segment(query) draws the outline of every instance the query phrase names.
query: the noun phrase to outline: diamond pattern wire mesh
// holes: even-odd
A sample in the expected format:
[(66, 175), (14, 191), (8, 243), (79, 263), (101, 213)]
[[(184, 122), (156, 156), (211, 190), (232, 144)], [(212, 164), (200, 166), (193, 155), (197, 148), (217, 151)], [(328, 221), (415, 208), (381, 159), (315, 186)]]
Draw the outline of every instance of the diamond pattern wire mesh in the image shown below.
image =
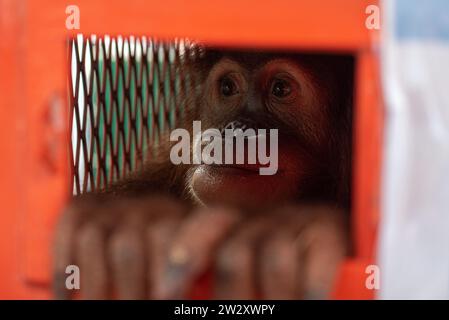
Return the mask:
[(157, 146), (160, 137), (163, 132), (174, 127), (178, 118), (182, 116), (184, 108), (182, 94), (189, 84), (188, 76), (183, 76), (178, 67), (185, 57), (195, 56), (195, 47), (186, 40), (176, 40), (172, 42), (163, 42), (144, 37), (84, 37), (80, 35), (69, 41), (71, 69), (70, 81), (71, 85), (71, 151), (73, 179), (73, 193), (76, 194), (104, 187), (139, 167), (152, 153)]

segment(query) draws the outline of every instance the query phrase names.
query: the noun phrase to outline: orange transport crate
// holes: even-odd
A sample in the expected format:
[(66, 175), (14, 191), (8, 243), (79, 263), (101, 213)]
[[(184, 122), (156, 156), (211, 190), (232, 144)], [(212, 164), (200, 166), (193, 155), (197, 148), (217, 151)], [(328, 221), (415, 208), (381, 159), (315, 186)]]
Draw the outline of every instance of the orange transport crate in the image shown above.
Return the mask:
[(375, 261), (376, 230), (379, 214), (379, 180), (383, 118), (383, 112), (379, 81), (377, 46), (379, 41), (377, 31), (365, 29), (366, 7), (377, 2), (362, 0), (265, 0), (229, 0), (225, 1), (193, 0), (144, 1), (138, 0), (0, 0), (0, 204), (0, 298), (23, 298), (32, 299), (51, 298), (50, 282), (51, 247), (55, 221), (71, 194), (69, 157), (68, 84), (69, 68), (67, 46), (67, 38), (76, 34), (65, 28), (66, 6), (76, 4), (80, 9), (80, 29), (75, 33), (103, 35), (142, 35), (166, 39), (185, 37), (201, 40), (207, 44), (227, 46), (323, 51), (348, 53), (355, 57), (354, 151), (353, 170), (352, 238), (355, 245), (353, 256), (342, 265), (336, 281), (334, 298), (374, 298), (374, 293), (365, 288), (365, 267)]

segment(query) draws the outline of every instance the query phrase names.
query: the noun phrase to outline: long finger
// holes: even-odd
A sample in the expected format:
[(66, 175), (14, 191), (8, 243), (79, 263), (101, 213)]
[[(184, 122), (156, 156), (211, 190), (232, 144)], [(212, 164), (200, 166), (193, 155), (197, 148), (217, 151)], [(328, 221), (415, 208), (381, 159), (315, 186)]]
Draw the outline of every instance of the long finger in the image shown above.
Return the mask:
[(111, 237), (108, 250), (110, 259), (111, 280), (114, 285), (114, 291), (118, 299), (144, 299), (146, 291), (146, 271), (145, 250), (143, 232), (140, 232), (138, 228), (133, 228), (129, 226), (125, 226), (119, 230)]
[(184, 297), (187, 291), (198, 277), (210, 264), (217, 247), (225, 237), (238, 220), (238, 215), (234, 212), (222, 209), (204, 209), (188, 218), (182, 225), (173, 241), (167, 257), (164, 274), (161, 280), (162, 284), (155, 286), (161, 289), (155, 293), (157, 298), (163, 299), (178, 298)]
[(76, 260), (80, 268), (81, 288), (81, 299), (108, 299), (110, 291), (108, 279), (108, 270), (107, 265), (105, 233), (102, 227), (94, 223), (89, 223), (81, 228), (77, 242), (76, 251)]
[(232, 237), (220, 248), (216, 263), (216, 272), (214, 294), (214, 298), (219, 299), (253, 299), (257, 298), (258, 292), (256, 272), (257, 268), (257, 257), (256, 252), (259, 246), (267, 232), (271, 227), (271, 221), (264, 219), (258, 219), (255, 221), (251, 221), (251, 223), (242, 225)]
[(280, 299), (284, 300), (291, 299), (300, 299), (303, 295), (303, 285), (304, 279), (301, 277), (304, 273), (304, 248), (296, 240), (296, 233), (288, 228), (282, 228), (270, 236), (265, 242), (260, 252), (259, 263), (259, 280), (261, 292), (261, 296), (265, 299)]
[(86, 214), (93, 208), (94, 204), (95, 203), (86, 198), (85, 201), (76, 201), (62, 214), (56, 228), (55, 238), (53, 250), (53, 292), (56, 299), (68, 299), (71, 295), (71, 291), (68, 290), (66, 286), (66, 278), (67, 280), (66, 268), (71, 265), (75, 265), (75, 241), (78, 229), (79, 229), (85, 219)]
[(306, 299), (322, 299), (329, 298), (332, 290), (336, 273), (340, 265), (348, 251), (348, 233), (344, 215), (340, 212), (331, 209), (327, 213), (325, 212), (308, 227), (302, 236), (303, 240), (307, 247), (304, 275), (305, 279), (304, 288)]

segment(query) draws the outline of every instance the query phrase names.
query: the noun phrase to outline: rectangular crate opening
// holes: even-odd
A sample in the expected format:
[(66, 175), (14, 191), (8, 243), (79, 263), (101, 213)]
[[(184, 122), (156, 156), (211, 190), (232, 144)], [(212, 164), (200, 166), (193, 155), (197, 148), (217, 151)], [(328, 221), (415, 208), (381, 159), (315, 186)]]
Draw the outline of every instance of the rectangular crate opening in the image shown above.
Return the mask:
[[(203, 51), (208, 49), (207, 45), (200, 45), (185, 39), (178, 39), (171, 41), (156, 40), (150, 37), (103, 37), (79, 35), (69, 41), (70, 57), (71, 152), (72, 166), (73, 193), (78, 194), (103, 188), (135, 171), (157, 151), (161, 138), (177, 126), (182, 118), (187, 108), (198, 108), (197, 97), (205, 88), (198, 75), (183, 67), (193, 61), (199, 60)], [(353, 55), (316, 52), (276, 51), (272, 50), (224, 48), (220, 49), (248, 60), (261, 56), (273, 54), (289, 57), (299, 57), (327, 76), (338, 71), (339, 77), (338, 84), (345, 84), (347, 99), (346, 105), (339, 113), (347, 113), (341, 117), (349, 117), (348, 125), (352, 127), (352, 91), (354, 71), (354, 60)], [(348, 128), (348, 143), (351, 144), (352, 129)], [(351, 157), (350, 150), (347, 156)]]

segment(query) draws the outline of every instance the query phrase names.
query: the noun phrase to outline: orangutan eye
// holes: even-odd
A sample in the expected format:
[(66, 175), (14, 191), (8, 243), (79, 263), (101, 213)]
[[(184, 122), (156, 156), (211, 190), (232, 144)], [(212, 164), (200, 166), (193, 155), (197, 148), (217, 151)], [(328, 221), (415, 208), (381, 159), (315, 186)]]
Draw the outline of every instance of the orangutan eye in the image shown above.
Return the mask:
[(272, 82), (271, 89), (271, 94), (277, 98), (285, 98), (289, 96), (291, 94), (292, 90), (290, 83), (288, 81), (281, 79), (276, 79)]
[(228, 97), (232, 96), (239, 93), (238, 87), (236, 83), (232, 78), (228, 76), (224, 76), (220, 81), (220, 92), (223, 96)]

